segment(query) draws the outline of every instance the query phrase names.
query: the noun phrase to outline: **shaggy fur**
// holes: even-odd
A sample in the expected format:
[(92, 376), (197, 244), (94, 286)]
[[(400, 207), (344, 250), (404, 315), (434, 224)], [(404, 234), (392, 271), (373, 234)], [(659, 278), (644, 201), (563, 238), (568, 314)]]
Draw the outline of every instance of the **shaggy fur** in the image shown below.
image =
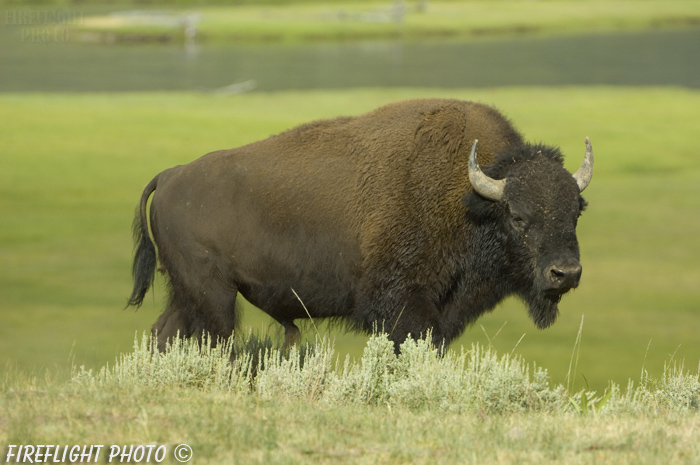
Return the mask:
[[(200, 337), (202, 330), (223, 338), (230, 335), (237, 323), (236, 297), (237, 292), (285, 326), (288, 344), (299, 336), (293, 320), (308, 317), (304, 305), (313, 318), (340, 318), (355, 329), (370, 331), (377, 326), (387, 331), (397, 347), (409, 334), (416, 338), (431, 328), (435, 343), (448, 343), (481, 315), (510, 294), (521, 296), (538, 328), (548, 327), (555, 319), (562, 290), (552, 291), (546, 269), (554, 262), (578, 263), (579, 255), (574, 226), (584, 204), (572, 175), (563, 168), (560, 151), (546, 146), (525, 144), (521, 136), (499, 112), (485, 105), (454, 100), (430, 99), (395, 103), (360, 116), (313, 122), (241, 148), (210, 153), (188, 164), (163, 171), (145, 188), (135, 222), (137, 249), (134, 264), (135, 287), (128, 304), (139, 306), (153, 279), (156, 252), (149, 236), (146, 203), (152, 193), (151, 225), (160, 260), (171, 282), (170, 303), (153, 327), (162, 349), (167, 339), (176, 335)], [(472, 192), (467, 167), (469, 151), (474, 140), (479, 139), (478, 161), (488, 176), (507, 179), (504, 201), (492, 202)]]

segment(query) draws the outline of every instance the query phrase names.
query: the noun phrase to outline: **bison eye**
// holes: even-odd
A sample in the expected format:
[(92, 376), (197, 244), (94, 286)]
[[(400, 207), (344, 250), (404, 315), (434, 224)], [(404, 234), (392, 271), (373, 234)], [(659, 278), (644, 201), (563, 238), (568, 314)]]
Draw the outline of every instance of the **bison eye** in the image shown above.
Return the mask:
[(522, 217), (519, 215), (515, 214), (511, 216), (511, 222), (514, 228), (520, 232), (524, 232), (527, 227), (527, 221)]

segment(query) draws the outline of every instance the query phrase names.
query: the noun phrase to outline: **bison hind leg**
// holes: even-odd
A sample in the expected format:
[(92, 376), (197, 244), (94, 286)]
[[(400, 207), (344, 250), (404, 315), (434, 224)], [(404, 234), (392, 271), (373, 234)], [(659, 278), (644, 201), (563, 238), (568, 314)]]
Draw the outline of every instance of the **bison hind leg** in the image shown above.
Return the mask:
[(181, 313), (176, 307), (172, 301), (152, 326), (151, 331), (153, 337), (157, 338), (157, 348), (160, 353), (165, 352), (168, 344), (172, 344), (177, 337), (184, 338), (188, 336), (187, 326), (186, 322), (182, 317)]
[(228, 286), (207, 285), (199, 287), (199, 292), (190, 292), (187, 287), (171, 282), (171, 293), (169, 305), (152, 327), (152, 334), (157, 336), (157, 344), (159, 352), (164, 352), (168, 344), (173, 342), (176, 337), (187, 338), (194, 336), (201, 344), (202, 336), (206, 334), (210, 336), (212, 345), (216, 345), (218, 340), (230, 338), (237, 326), (240, 312), (236, 303), (237, 290)]

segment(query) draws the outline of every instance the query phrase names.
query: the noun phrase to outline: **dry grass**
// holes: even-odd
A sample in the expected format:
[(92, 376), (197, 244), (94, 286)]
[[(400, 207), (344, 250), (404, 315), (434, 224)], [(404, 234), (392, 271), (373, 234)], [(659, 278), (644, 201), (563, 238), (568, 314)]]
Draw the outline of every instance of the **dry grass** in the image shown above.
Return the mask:
[[(40, 382), (16, 375), (6, 377), (0, 396), (3, 421), (0, 425), (1, 444), (166, 444), (171, 451), (175, 444), (188, 443), (198, 463), (454, 463), (628, 463), (633, 464), (692, 463), (700, 457), (698, 405), (700, 386), (697, 374), (673, 368), (662, 379), (646, 379), (624, 392), (615, 386), (605, 407), (582, 416), (566, 399), (570, 396), (562, 386), (552, 386), (543, 371), (532, 368), (518, 357), (502, 356), (477, 346), (441, 357), (424, 341), (405, 343), (402, 355), (394, 357), (392, 343), (383, 336), (371, 337), (361, 359), (339, 363), (329, 343), (309, 345), (302, 364), (295, 348), (288, 355), (270, 349), (267, 341), (249, 338), (244, 345), (262, 355), (254, 377), (251, 371), (251, 353), (229, 344), (200, 351), (195, 342), (178, 343), (165, 354), (153, 353), (149, 337), (136, 341), (133, 352), (123, 355), (115, 364), (95, 372), (77, 370), (70, 383)], [(228, 364), (230, 350), (238, 350), (236, 362)]]

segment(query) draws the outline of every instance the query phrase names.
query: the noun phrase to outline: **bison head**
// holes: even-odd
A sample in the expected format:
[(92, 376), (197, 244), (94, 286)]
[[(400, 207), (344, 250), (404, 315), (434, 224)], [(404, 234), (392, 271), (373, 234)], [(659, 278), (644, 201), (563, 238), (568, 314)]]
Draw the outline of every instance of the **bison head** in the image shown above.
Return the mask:
[(480, 169), (476, 157), (477, 140), (473, 144), (468, 165), (470, 182), (474, 192), (465, 196), (465, 203), (472, 214), (490, 217), (489, 223), (496, 226), (493, 231), (502, 247), (501, 253), (503, 266), (501, 271), (511, 287), (510, 291), (522, 297), (529, 305), (529, 313), (538, 328), (545, 328), (553, 323), (558, 313), (558, 304), (563, 294), (578, 286), (582, 271), (576, 234), (577, 221), (586, 204), (580, 194), (588, 185), (592, 176), (593, 155), (590, 140), (585, 138), (586, 150), (583, 164), (573, 175), (564, 169), (561, 155), (558, 149), (541, 145), (527, 144), (501, 152), (490, 166), (486, 167), (487, 175)]

